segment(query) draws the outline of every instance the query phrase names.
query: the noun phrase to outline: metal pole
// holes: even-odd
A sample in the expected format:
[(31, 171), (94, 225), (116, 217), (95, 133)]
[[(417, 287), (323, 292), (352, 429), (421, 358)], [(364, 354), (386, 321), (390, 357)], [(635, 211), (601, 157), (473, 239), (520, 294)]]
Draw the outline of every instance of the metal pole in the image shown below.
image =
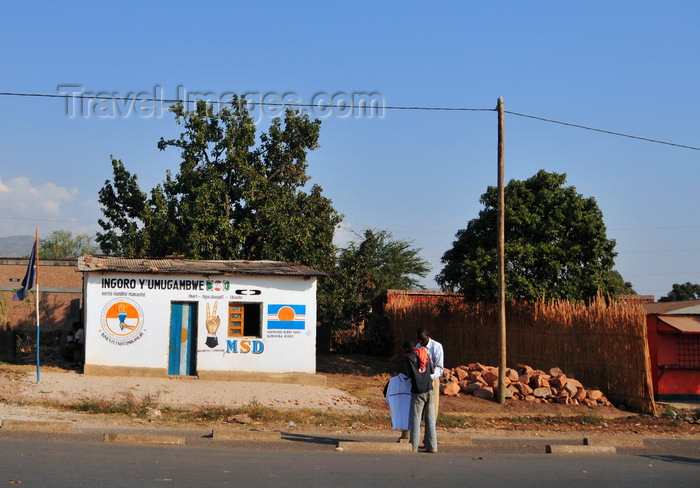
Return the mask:
[(34, 263), (35, 267), (36, 299), (36, 365), (37, 383), (40, 383), (40, 329), (39, 306), (39, 252), (38, 229), (37, 227), (35, 230), (35, 259)]
[(498, 403), (505, 404), (506, 352), (506, 318), (505, 295), (505, 209), (504, 186), (504, 154), (505, 150), (504, 133), (504, 105), (503, 98), (499, 96), (497, 105), (498, 119), (498, 210), (497, 233), (497, 253), (498, 261), (497, 266), (498, 274), (499, 334), (500, 355), (498, 385)]

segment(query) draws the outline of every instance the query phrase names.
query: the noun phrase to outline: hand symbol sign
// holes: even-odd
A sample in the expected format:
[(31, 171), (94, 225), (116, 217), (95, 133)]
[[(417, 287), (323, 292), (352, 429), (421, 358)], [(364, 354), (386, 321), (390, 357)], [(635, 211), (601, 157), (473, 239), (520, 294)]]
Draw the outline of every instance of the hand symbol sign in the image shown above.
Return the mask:
[(218, 330), (220, 326), (220, 318), (217, 313), (218, 302), (215, 302), (211, 311), (210, 310), (210, 305), (208, 302), (206, 305), (206, 326), (208, 334), (215, 335)]
[(212, 309), (210, 311), (210, 305), (208, 302), (206, 305), (206, 320), (205, 322), (208, 335), (206, 341), (206, 345), (211, 348), (218, 346), (218, 340), (216, 334), (220, 326), (221, 320), (217, 314), (218, 302), (215, 302)]

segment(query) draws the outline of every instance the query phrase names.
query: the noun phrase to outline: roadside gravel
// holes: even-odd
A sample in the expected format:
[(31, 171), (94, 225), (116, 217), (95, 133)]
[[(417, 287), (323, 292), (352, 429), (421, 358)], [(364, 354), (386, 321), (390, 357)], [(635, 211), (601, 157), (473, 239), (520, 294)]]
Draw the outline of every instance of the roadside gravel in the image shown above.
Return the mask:
[[(185, 379), (89, 376), (70, 372), (41, 372), (41, 382), (36, 383), (36, 376), (27, 372), (19, 372), (10, 376), (6, 375), (0, 377), (0, 396), (16, 402), (28, 401), (32, 402), (43, 401), (63, 404), (74, 403), (84, 399), (95, 400), (119, 400), (131, 394), (137, 399), (150, 396), (161, 407), (166, 406), (179, 409), (188, 409), (198, 407), (240, 407), (256, 402), (261, 405), (276, 408), (289, 408), (332, 409), (352, 413), (366, 410), (360, 400), (336, 388), (308, 385), (230, 381), (209, 381)], [(24, 412), (29, 416), (32, 411), (45, 414), (41, 407), (18, 406), (0, 401), (0, 417)]]

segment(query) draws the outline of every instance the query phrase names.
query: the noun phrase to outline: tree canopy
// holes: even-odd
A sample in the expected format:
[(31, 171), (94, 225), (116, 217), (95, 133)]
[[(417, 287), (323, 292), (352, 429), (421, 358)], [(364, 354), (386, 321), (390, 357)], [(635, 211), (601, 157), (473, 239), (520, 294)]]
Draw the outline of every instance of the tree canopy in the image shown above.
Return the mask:
[(366, 230), (361, 241), (352, 241), (344, 248), (339, 250), (337, 257), (337, 264), (327, 279), (329, 293), (324, 297), (328, 302), (322, 307), (326, 312), (325, 319), (334, 323), (355, 323), (368, 316), (374, 298), (389, 289), (424, 289), (418, 279), (426, 276), (430, 269), (430, 264), (419, 256), (420, 249), (414, 248), (409, 241), (394, 239), (391, 233), (385, 230)]
[(335, 230), (342, 218), (316, 184), (307, 191), (307, 154), (319, 146), (320, 122), (290, 110), (272, 121), (267, 131), (260, 134), (256, 145), (256, 128), (244, 105), (234, 99), (230, 106), (216, 114), (202, 101), (189, 113), (179, 104), (172, 108), (176, 121), (183, 129), (178, 138), (158, 141), (160, 150), (175, 149), (180, 153), (179, 170), (174, 174), (167, 172), (164, 181), (146, 193), (139, 187), (137, 175), (130, 173), (119, 159), (111, 158), (113, 175), (98, 193), (104, 218), (98, 221), (103, 231), (97, 234), (97, 241), (105, 254), (129, 257), (161, 257), (176, 255), (192, 259), (261, 259), (298, 262), (328, 273), (319, 283), (318, 300), (321, 319), (336, 325), (366, 318), (376, 295), (389, 288), (409, 288), (420, 286), (416, 277), (424, 277), (430, 268), (408, 241), (394, 240), (388, 231), (367, 231), (362, 242), (351, 242), (346, 249), (337, 249), (332, 242)]
[(244, 105), (235, 100), (216, 114), (211, 106), (200, 100), (193, 111), (187, 111), (181, 104), (172, 107), (176, 122), (184, 127), (178, 138), (158, 141), (159, 150), (176, 149), (181, 153), (179, 171), (173, 175), (168, 171), (164, 182), (152, 189), (149, 196), (139, 188), (136, 175), (129, 172), (120, 160), (112, 158), (113, 180), (107, 180), (98, 195), (105, 219), (98, 220), (104, 232), (98, 233), (97, 240), (104, 253), (129, 257), (180, 255), (193, 259), (263, 259), (299, 262), (324, 271), (333, 267), (335, 249), (332, 243), (335, 227), (342, 219), (317, 184), (304, 191), (307, 181), (307, 154), (319, 146), (320, 121), (291, 110), (286, 111), (283, 118), (274, 119), (266, 132), (260, 134), (257, 146), (255, 125)]
[(608, 281), (609, 287), (609, 291), (613, 296), (622, 295), (637, 295), (637, 293), (634, 289), (632, 283), (628, 281), (624, 281), (624, 279), (619, 271), (613, 269), (610, 273), (610, 277)]
[(687, 282), (683, 284), (673, 284), (672, 289), (666, 296), (659, 299), (659, 302), (670, 302), (692, 300), (700, 299), (700, 284), (695, 284)]
[[(615, 256), (615, 241), (607, 238), (603, 215), (594, 198), (581, 196), (573, 186), (565, 186), (567, 175), (542, 170), (527, 180), (512, 180), (505, 186), (505, 230), (506, 294), (509, 299), (588, 299), (599, 291), (612, 294), (619, 293), (619, 281), (612, 270)], [(497, 297), (497, 257), (496, 253), (497, 187), (490, 186), (480, 199), (483, 208), (478, 217), (468, 222), (466, 229), (459, 230), (452, 247), (441, 257), (444, 267), (436, 279), (443, 289), (462, 292), (467, 300), (495, 301)]]
[(40, 239), (39, 246), (39, 255), (41, 259), (66, 259), (75, 258), (87, 253), (94, 253), (97, 249), (91, 237), (87, 234), (78, 234), (73, 236), (72, 232), (63, 230), (55, 230), (46, 239)]

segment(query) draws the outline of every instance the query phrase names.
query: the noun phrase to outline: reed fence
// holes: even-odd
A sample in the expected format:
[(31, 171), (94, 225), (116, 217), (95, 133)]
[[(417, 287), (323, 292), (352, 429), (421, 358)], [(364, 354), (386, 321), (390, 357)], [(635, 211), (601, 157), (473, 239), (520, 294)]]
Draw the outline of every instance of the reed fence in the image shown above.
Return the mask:
[[(527, 303), (515, 302), (507, 304), (507, 363), (510, 368), (522, 363), (543, 370), (556, 366), (585, 385), (600, 388), (615, 405), (623, 404), (630, 409), (655, 415), (650, 364), (644, 312), (642, 306), (621, 301), (608, 301), (600, 295), (589, 304), (565, 301)], [(434, 338), (443, 344), (445, 352), (445, 366), (450, 367), (477, 362), (490, 365), (499, 365), (498, 314), (497, 305), (478, 303), (457, 303), (437, 299), (431, 302), (414, 302), (407, 296), (394, 296), (384, 309), (394, 340), (395, 353), (406, 338), (414, 340), (417, 327), (426, 327)]]

